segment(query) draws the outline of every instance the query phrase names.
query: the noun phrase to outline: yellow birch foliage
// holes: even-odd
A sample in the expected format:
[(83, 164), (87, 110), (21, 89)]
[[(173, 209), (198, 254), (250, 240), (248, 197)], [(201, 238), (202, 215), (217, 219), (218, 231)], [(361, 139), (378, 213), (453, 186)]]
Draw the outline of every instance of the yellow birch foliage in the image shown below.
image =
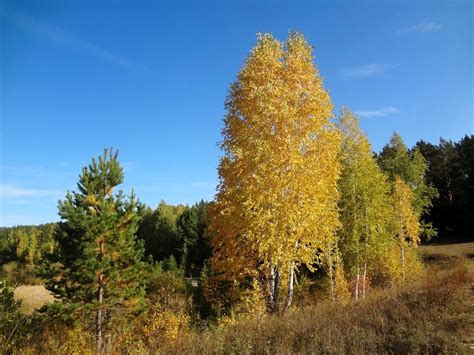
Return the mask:
[(341, 223), (339, 245), (348, 276), (355, 278), (358, 272), (361, 277), (365, 266), (367, 266), (368, 275), (373, 276), (380, 264), (385, 262), (385, 257), (389, 250), (391, 241), (390, 229), (390, 186), (384, 174), (378, 166), (374, 157), (372, 148), (366, 135), (360, 128), (357, 116), (347, 109), (343, 108), (338, 121), (338, 127), (341, 133), (342, 139), (341, 159), (342, 163), (342, 171), (339, 186), (341, 197), (339, 202)]
[(144, 334), (150, 343), (156, 345), (159, 345), (164, 340), (171, 342), (175, 342), (178, 338), (179, 335), (188, 330), (190, 319), (188, 315), (184, 311), (178, 311), (161, 307), (156, 307), (151, 313), (147, 315), (147, 321), (144, 327)]
[(400, 242), (401, 243), (414, 246), (418, 246), (420, 242), (419, 233), (420, 235), (420, 224), (416, 213), (413, 209), (413, 201), (414, 197), (411, 189), (401, 178), (397, 177), (394, 183), (393, 192), (393, 221), (396, 232)]
[(399, 248), (399, 256), (402, 279), (407, 273), (408, 269), (418, 269), (418, 267), (410, 264), (413, 263), (417, 264), (418, 260), (412, 250), (419, 246), (420, 242), (420, 224), (418, 214), (414, 211), (413, 206), (414, 195), (410, 188), (400, 177), (396, 177), (393, 187), (392, 198), (393, 203), (392, 207), (393, 215), (392, 224)]
[(341, 259), (337, 258), (334, 269), (334, 300), (338, 302), (347, 302), (350, 298), (350, 294), (349, 287), (344, 271)]
[(330, 121), (333, 105), (313, 62), (312, 48), (300, 33), (291, 33), (285, 43), (281, 43), (268, 34), (259, 35), (256, 47), (252, 50), (236, 80), (231, 86), (226, 105), (227, 113), (224, 122), (222, 149), (224, 153), (219, 166), (220, 181), (215, 203), (210, 209), (210, 232), (213, 251), (212, 268), (225, 280), (237, 280), (268, 273), (271, 265), (279, 265), (283, 282), (288, 279), (288, 271), (294, 265), (306, 264), (311, 270), (318, 260), (318, 250), (331, 239), (335, 238), (335, 231), (338, 226), (337, 202), (338, 198), (337, 184), (340, 168), (338, 158), (340, 141), (338, 133)]

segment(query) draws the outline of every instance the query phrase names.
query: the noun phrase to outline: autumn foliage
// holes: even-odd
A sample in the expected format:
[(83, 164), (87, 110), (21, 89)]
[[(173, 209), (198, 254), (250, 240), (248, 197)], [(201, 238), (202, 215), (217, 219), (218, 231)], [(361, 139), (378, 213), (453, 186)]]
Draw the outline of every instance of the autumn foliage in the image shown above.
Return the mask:
[(237, 281), (239, 286), (256, 278), (267, 299), (269, 310), (278, 310), (281, 293), (286, 307), (290, 306), (295, 275), (301, 264), (312, 270), (322, 261), (318, 250), (329, 251), (333, 246), (336, 229), (339, 225), (337, 210), (338, 191), (337, 180), (340, 170), (338, 157), (339, 145), (339, 134), (330, 120), (332, 116), (332, 103), (313, 62), (312, 48), (300, 33), (291, 33), (284, 44), (267, 34), (258, 36), (258, 42), (248, 58), (236, 81), (232, 84), (226, 104), (227, 111), (221, 146), (224, 152), (219, 167), (220, 184), (215, 203), (211, 209), (210, 231), (214, 253), (211, 266), (219, 278)]

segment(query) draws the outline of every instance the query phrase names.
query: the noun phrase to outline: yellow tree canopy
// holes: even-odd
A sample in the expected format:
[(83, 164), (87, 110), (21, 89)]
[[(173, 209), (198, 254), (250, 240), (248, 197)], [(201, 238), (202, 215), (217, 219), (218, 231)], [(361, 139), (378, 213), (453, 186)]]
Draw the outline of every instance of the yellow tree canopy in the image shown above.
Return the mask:
[(270, 265), (280, 265), (282, 270), (287, 270), (295, 264), (305, 264), (312, 269), (317, 261), (317, 251), (334, 238), (335, 231), (339, 224), (337, 208), (338, 193), (337, 184), (340, 168), (338, 157), (340, 142), (339, 134), (330, 121), (333, 106), (316, 68), (313, 63), (312, 48), (300, 33), (291, 33), (285, 43), (281, 43), (268, 34), (259, 35), (256, 47), (252, 50), (236, 80), (231, 86), (226, 104), (227, 114), (224, 120), (223, 139), (221, 146), (224, 152), (219, 167), (220, 182), (215, 204), (210, 208), (210, 230), (214, 254), (212, 262), (213, 268), (227, 278), (237, 280), (267, 270)]
[(420, 224), (418, 214), (414, 211), (413, 207), (414, 194), (410, 188), (400, 177), (396, 177), (394, 182), (392, 198), (393, 198), (393, 222), (394, 228), (401, 244), (408, 244), (416, 246), (420, 243)]

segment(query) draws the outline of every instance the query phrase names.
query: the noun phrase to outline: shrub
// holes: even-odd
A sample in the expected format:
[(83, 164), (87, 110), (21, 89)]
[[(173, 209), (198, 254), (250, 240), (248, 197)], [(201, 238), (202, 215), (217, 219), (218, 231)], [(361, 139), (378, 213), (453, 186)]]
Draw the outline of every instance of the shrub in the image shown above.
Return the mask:
[(32, 332), (33, 320), (31, 317), (21, 314), (20, 310), (21, 302), (14, 299), (14, 295), (13, 288), (8, 286), (5, 281), (0, 281), (0, 349), (7, 353), (25, 344), (31, 336)]

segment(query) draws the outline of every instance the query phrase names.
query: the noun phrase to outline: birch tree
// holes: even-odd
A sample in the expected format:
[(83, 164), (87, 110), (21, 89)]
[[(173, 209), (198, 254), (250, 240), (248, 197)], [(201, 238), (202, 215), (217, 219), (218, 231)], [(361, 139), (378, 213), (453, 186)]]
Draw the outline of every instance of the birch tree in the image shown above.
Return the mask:
[(420, 244), (420, 224), (417, 213), (414, 211), (413, 206), (414, 194), (407, 184), (403, 182), (402, 178), (397, 177), (394, 182), (392, 196), (393, 202), (393, 226), (398, 242), (400, 253), (400, 263), (402, 274), (402, 279), (405, 279), (406, 273), (406, 258), (407, 248), (416, 247)]
[(301, 264), (313, 270), (322, 257), (320, 251), (334, 240), (338, 223), (337, 203), (338, 197), (337, 184), (340, 168), (338, 159), (339, 135), (330, 120), (333, 106), (313, 61), (312, 48), (300, 33), (291, 33), (285, 43), (281, 43), (268, 34), (259, 35), (256, 47), (252, 50), (236, 80), (231, 86), (226, 103), (227, 113), (224, 120), (223, 139), (221, 146), (224, 153), (219, 165), (219, 184), (215, 202), (210, 209), (210, 223), (209, 232), (213, 237), (211, 242), (213, 249), (212, 267), (223, 280), (231, 280), (240, 283), (257, 278), (263, 286), (269, 311), (277, 311), (281, 303), (285, 309), (291, 305), (296, 272)]
[(358, 118), (348, 109), (343, 108), (338, 121), (338, 125), (342, 138), (342, 145), (341, 154), (342, 170), (339, 188), (341, 195), (339, 204), (341, 224), (339, 246), (348, 275), (355, 280), (354, 293), (355, 299), (365, 296), (369, 273), (377, 260), (380, 260), (389, 242), (388, 224), (390, 215), (389, 207), (390, 199), (390, 187), (385, 176), (377, 165), (372, 149), (367, 137), (360, 127)]

